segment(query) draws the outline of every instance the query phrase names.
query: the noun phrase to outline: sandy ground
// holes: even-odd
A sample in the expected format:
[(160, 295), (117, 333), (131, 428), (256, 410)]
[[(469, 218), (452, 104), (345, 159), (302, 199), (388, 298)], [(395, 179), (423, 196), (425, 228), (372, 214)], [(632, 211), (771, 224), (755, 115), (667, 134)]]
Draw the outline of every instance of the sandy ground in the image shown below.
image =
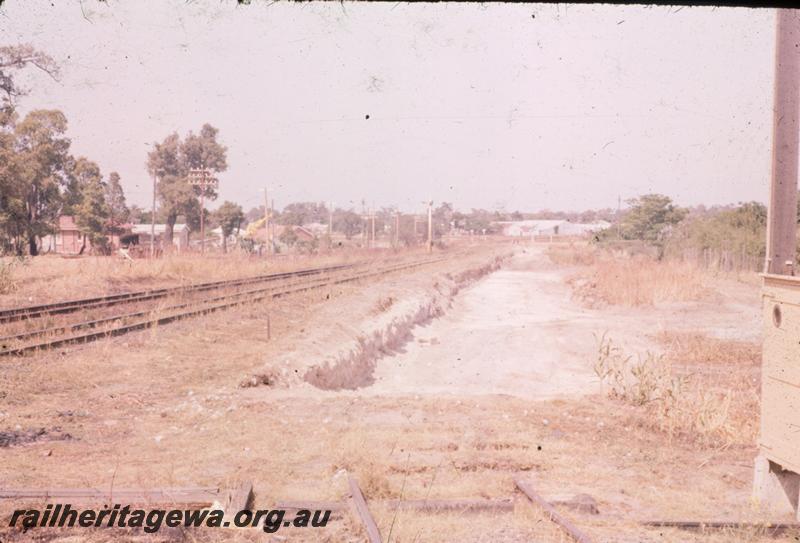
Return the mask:
[(399, 354), (381, 359), (376, 370), (376, 382), (369, 390), (369, 394), (508, 394), (540, 399), (566, 395), (599, 391), (599, 384), (589, 365), (596, 349), (592, 334), (598, 323), (598, 317), (570, 302), (570, 290), (559, 273), (551, 271), (512, 269), (517, 266), (540, 261), (541, 253), (516, 254), (509, 268), (498, 271), (461, 293), (443, 317), (415, 331), (414, 340)]
[(572, 293), (565, 281), (570, 272), (549, 264), (542, 248), (531, 247), (517, 253), (505, 267), (462, 292), (443, 317), (415, 330), (414, 340), (400, 353), (381, 359), (377, 367), (375, 384), (369, 388), (369, 394), (448, 394), (452, 395), (507, 394), (534, 400), (600, 392), (600, 384), (591, 366), (597, 354), (597, 338), (604, 333), (621, 345), (636, 352), (660, 350), (651, 337), (661, 330), (689, 329), (722, 338), (757, 339), (760, 329), (759, 299), (748, 290), (735, 297), (719, 295), (710, 300), (688, 304), (672, 304), (646, 309), (588, 309), (572, 299)]

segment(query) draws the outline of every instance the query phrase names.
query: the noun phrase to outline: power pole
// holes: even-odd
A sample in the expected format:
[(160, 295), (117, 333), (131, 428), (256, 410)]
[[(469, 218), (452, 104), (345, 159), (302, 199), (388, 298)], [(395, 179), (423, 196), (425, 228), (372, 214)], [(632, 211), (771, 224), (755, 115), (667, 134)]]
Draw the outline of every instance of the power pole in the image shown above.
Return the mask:
[[(269, 249), (271, 255), (273, 253), (274, 245), (274, 224), (271, 224), (269, 231)], [(270, 202), (270, 216), (274, 216), (274, 197)]]
[(620, 239), (621, 237), (621, 219), (620, 215), (621, 211), (621, 196), (618, 196), (618, 205), (616, 217), (617, 227), (617, 238)]
[(362, 220), (361, 229), (361, 235), (362, 245), (366, 248), (368, 242), (367, 237), (367, 221), (366, 212), (365, 201), (362, 197), (362, 212), (361, 216)]
[(376, 238), (375, 233), (375, 216), (374, 211), (370, 210), (371, 228), (371, 247), (375, 247)]
[(427, 250), (428, 254), (432, 252), (433, 243), (432, 234), (432, 201), (428, 201), (428, 233)]
[(270, 252), (272, 245), (269, 238), (269, 198), (267, 198), (267, 187), (264, 187), (264, 239), (265, 247), (264, 256), (267, 256)]
[(395, 220), (395, 233), (394, 231), (395, 237), (395, 247), (399, 247), (399, 238), (400, 218), (400, 214), (399, 209), (396, 213)]
[(798, 46), (800, 39), (800, 12), (789, 9), (777, 9), (775, 70), (772, 171), (767, 231), (767, 250), (765, 266), (765, 273), (794, 275), (796, 243), (798, 155), (800, 94), (800, 50)]
[(219, 180), (211, 175), (211, 171), (204, 167), (191, 169), (189, 172), (189, 183), (200, 188), (200, 212), (201, 238), (201, 253), (205, 253), (205, 235), (204, 212), (204, 199), (206, 192), (209, 188), (214, 188), (218, 187)]
[(153, 192), (152, 197), (151, 220), (151, 231), (150, 254), (150, 258), (153, 259), (155, 254), (155, 222), (156, 200), (156, 183), (157, 177), (154, 172), (153, 177)]

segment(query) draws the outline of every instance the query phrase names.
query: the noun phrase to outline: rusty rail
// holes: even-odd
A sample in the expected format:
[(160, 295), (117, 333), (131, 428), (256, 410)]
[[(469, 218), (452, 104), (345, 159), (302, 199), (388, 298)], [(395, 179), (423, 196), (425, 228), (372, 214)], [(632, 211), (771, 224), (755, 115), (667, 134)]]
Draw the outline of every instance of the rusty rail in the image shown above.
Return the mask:
[(538, 494), (530, 483), (519, 477), (515, 477), (514, 480), (516, 486), (532, 501), (544, 510), (548, 515), (551, 521), (560, 526), (572, 539), (578, 543), (592, 543), (592, 539), (573, 524), (567, 519), (557, 512), (555, 508)]
[(347, 277), (334, 279), (330, 278), (313, 279), (308, 283), (302, 282), (292, 283), (300, 286), (295, 288), (275, 287), (266, 287), (244, 292), (240, 292), (165, 308), (161, 311), (172, 311), (191, 306), (191, 310), (153, 317), (153, 312), (149, 311), (118, 315), (103, 319), (21, 334), (17, 336), (8, 336), (2, 340), (9, 342), (44, 335), (54, 331), (78, 328), (96, 328), (99, 324), (134, 318), (145, 318), (137, 322), (121, 324), (110, 328), (88, 332), (82, 334), (58, 338), (21, 346), (11, 347), (0, 350), (0, 356), (15, 356), (70, 344), (91, 342), (99, 339), (118, 336), (133, 331), (141, 330), (191, 317), (203, 315), (241, 305), (258, 302), (268, 298), (272, 299), (325, 286), (347, 283), (375, 276), (442, 261), (444, 257), (424, 259), (408, 263), (386, 267), (355, 274)]

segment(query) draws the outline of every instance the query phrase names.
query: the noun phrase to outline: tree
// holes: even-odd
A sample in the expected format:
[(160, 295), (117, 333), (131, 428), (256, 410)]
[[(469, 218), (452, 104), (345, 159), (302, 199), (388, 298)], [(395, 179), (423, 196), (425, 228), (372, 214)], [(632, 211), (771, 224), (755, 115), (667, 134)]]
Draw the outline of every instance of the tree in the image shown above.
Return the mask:
[(82, 202), (84, 188), (87, 184), (102, 181), (102, 176), (99, 166), (94, 162), (85, 157), (71, 158), (71, 156), (66, 165), (66, 182), (65, 189), (62, 196), (62, 204), (61, 215), (75, 215), (77, 206)]
[[(227, 148), (216, 141), (219, 130), (206, 122), (201, 129), (200, 134), (196, 135), (190, 132), (181, 146), (181, 156), (184, 162), (187, 173), (190, 169), (205, 168), (214, 173), (219, 173), (227, 170)], [(191, 186), (195, 199), (187, 201), (187, 219), (189, 214), (193, 212), (193, 216), (197, 218), (198, 222), (202, 212), (204, 220), (209, 216), (205, 209), (200, 209), (198, 197), (214, 200), (218, 197), (214, 188), (208, 187)], [(196, 231), (200, 229), (200, 224), (195, 229), (193, 221), (187, 220), (192, 229)]]
[(234, 231), (238, 234), (241, 225), (245, 218), (241, 206), (230, 201), (226, 201), (214, 212), (214, 218), (221, 228), (223, 236), (223, 252), (227, 253), (227, 239)]
[(278, 218), (280, 224), (300, 226), (311, 223), (326, 223), (328, 220), (328, 210), (324, 203), (306, 202), (289, 203), (283, 210)]
[(110, 213), (106, 198), (107, 189), (98, 165), (84, 156), (68, 160), (66, 188), (63, 195), (63, 203), (61, 214), (74, 216), (76, 225), (83, 236), (83, 243), (79, 253), (85, 252), (87, 240), (91, 243), (92, 249), (103, 253), (108, 251), (108, 224)]
[(248, 223), (253, 222), (259, 220), (263, 218), (265, 214), (265, 206), (261, 205), (261, 206), (251, 208), (246, 214), (245, 216)]
[[(59, 214), (61, 205), (61, 186), (66, 185), (65, 170), (69, 157), (70, 140), (64, 136), (67, 128), (67, 122), (64, 114), (56, 110), (33, 110), (15, 128), (16, 142), (15, 165), (20, 211), (19, 235), (27, 240), (29, 254), (34, 255), (38, 254), (37, 240), (43, 235), (54, 232), (53, 226)], [(22, 254), (18, 244), (17, 252)]]
[(432, 211), (432, 223), (433, 237), (437, 239), (442, 237), (445, 233), (449, 232), (454, 213), (452, 204), (444, 202)]
[(663, 241), (663, 236), (670, 227), (680, 222), (686, 215), (687, 211), (674, 205), (669, 197), (657, 194), (649, 194), (628, 201), (630, 208), (621, 222), (622, 236), (627, 239), (637, 239), (660, 245)]
[(420, 241), (419, 235), (414, 231), (415, 221), (415, 217), (412, 215), (402, 215), (400, 218), (400, 226), (398, 238), (399, 242), (405, 246), (410, 247), (418, 244)]
[(361, 231), (363, 223), (362, 218), (352, 210), (347, 210), (337, 209), (334, 213), (333, 230), (343, 233), (348, 240)]
[(0, 117), (0, 253), (10, 252), (20, 255), (24, 252), (27, 216), (25, 202), (25, 184), (20, 175), (16, 136), (14, 132), (15, 116), (13, 110), (9, 110), (9, 114)]
[(165, 216), (166, 230), (164, 235), (168, 243), (172, 241), (174, 225), (180, 212), (185, 209), (194, 196), (192, 189), (187, 180), (188, 170), (181, 154), (181, 145), (180, 138), (176, 132), (164, 138), (163, 142), (153, 144), (154, 149), (148, 154), (147, 165), (149, 173), (157, 178), (157, 194), (161, 209)]
[(289, 247), (291, 247), (295, 245), (299, 239), (295, 231), (293, 226), (285, 226), (283, 230), (279, 236), (279, 240), (283, 243)]
[(672, 230), (666, 240), (665, 252), (682, 258), (687, 254), (703, 254), (708, 251), (717, 258), (723, 257), (735, 262), (737, 258), (742, 266), (762, 263), (766, 253), (765, 237), (767, 213), (766, 206), (758, 202), (748, 202), (733, 206), (715, 206), (709, 209), (699, 206), (692, 209), (685, 219)]
[(109, 232), (118, 233), (121, 231), (121, 225), (127, 222), (130, 217), (130, 211), (127, 206), (123, 189), (120, 182), (120, 176), (116, 171), (109, 174), (108, 180), (105, 186), (105, 201), (108, 211)]
[[(0, 250), (13, 252), (19, 255), (24, 254), (26, 243), (31, 254), (37, 254), (37, 236), (50, 230), (48, 222), (57, 206), (58, 192), (58, 180), (51, 175), (58, 169), (61, 157), (60, 144), (55, 142), (63, 132), (61, 125), (66, 125), (66, 118), (52, 119), (53, 123), (46, 123), (43, 112), (30, 112), (18, 133), (17, 115), (14, 109), (15, 98), (26, 94), (27, 90), (17, 85), (14, 79), (15, 72), (32, 65), (56, 80), (58, 76), (58, 66), (52, 58), (26, 44), (11, 46), (0, 46), (0, 92), (3, 96), (0, 102)], [(48, 128), (53, 139), (51, 149), (54, 153), (49, 171), (46, 158), (38, 153), (38, 166), (30, 161), (36, 153), (32, 150), (37, 146), (35, 132), (39, 132), (39, 144), (44, 145)], [(26, 138), (21, 144), (20, 137)]]
[(85, 252), (86, 240), (90, 241), (93, 251), (108, 253), (108, 239), (106, 235), (106, 224), (109, 218), (109, 210), (105, 196), (105, 187), (100, 178), (91, 179), (81, 186), (81, 200), (73, 209), (76, 224), (83, 235), (83, 244), (79, 253)]
[[(149, 219), (149, 211), (147, 211), (135, 204), (132, 204), (129, 210), (128, 220), (135, 224), (141, 224), (145, 222)], [(144, 217), (147, 213), (147, 218)]]
[(12, 46), (0, 46), (0, 89), (4, 94), (3, 100), (4, 108), (10, 108), (17, 97), (27, 94), (27, 89), (20, 88), (16, 83), (12, 75), (12, 71), (22, 69), (28, 66), (34, 66), (56, 80), (59, 75), (59, 70), (55, 61), (46, 54), (35, 49), (31, 45), (24, 44)]
[[(163, 142), (154, 144), (154, 149), (148, 154), (147, 163), (148, 171), (158, 179), (157, 192), (160, 203), (165, 215), (166, 228), (165, 237), (168, 242), (172, 241), (174, 225), (179, 214), (188, 214), (197, 201), (201, 189), (191, 186), (188, 182), (189, 169), (205, 167), (215, 173), (227, 170), (227, 148), (216, 141), (218, 130), (209, 124), (205, 124), (197, 135), (190, 132), (182, 143), (177, 133), (170, 134)], [(207, 189), (204, 194), (205, 198), (216, 199), (216, 192), (212, 189)]]

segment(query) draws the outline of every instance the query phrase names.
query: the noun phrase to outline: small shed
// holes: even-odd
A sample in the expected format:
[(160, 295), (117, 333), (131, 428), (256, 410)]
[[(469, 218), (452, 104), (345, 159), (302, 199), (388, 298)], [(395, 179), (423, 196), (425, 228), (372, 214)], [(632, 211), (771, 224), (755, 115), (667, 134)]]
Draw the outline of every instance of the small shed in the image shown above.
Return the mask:
[(72, 215), (63, 215), (59, 217), (58, 225), (58, 229), (53, 238), (53, 252), (60, 254), (79, 254), (82, 248), (87, 249), (90, 245), (89, 240), (84, 238), (83, 234), (79, 230)]
[[(180, 251), (185, 250), (189, 244), (189, 229), (187, 224), (175, 224), (173, 227), (173, 245)], [(133, 234), (137, 236), (139, 245), (149, 245), (150, 241), (152, 224), (134, 224), (131, 229)], [(166, 224), (155, 224), (154, 229), (156, 246), (163, 249), (164, 241), (164, 237), (166, 230)]]

